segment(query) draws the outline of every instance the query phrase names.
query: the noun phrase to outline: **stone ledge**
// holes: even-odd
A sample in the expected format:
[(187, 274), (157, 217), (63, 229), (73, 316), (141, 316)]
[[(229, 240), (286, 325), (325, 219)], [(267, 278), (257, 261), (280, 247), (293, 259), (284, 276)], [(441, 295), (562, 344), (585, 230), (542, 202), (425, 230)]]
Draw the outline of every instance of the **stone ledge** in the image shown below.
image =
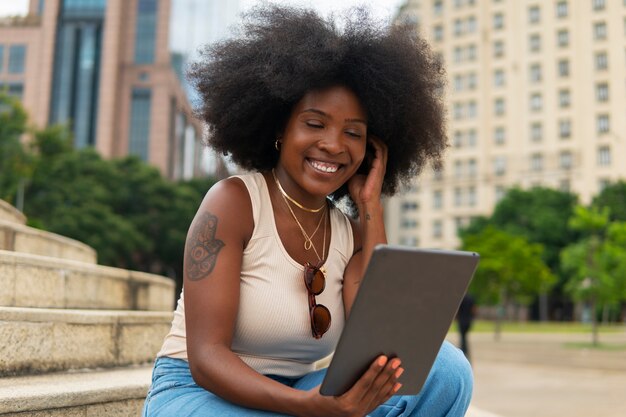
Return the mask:
[[(35, 376), (4, 378), (0, 379), (0, 415), (4, 417), (9, 416), (100, 416), (105, 415), (138, 416), (150, 383), (151, 375), (151, 366), (145, 366), (108, 370), (100, 370), (84, 372), (73, 372)], [(111, 408), (122, 409), (120, 413), (111, 413)], [(102, 410), (99, 414), (93, 410)]]
[(153, 361), (162, 344), (164, 338), (170, 328), (172, 313), (158, 312), (69, 310), (0, 307), (0, 376), (23, 375), (65, 370), (102, 367), (106, 368), (149, 363)]
[(26, 224), (26, 217), (18, 210), (10, 204), (4, 200), (0, 199), (0, 220), (4, 220), (10, 222), (18, 224)]
[(46, 231), (11, 222), (4, 221), (0, 218), (0, 249), (17, 252), (85, 262), (94, 264), (97, 263), (97, 255), (95, 250), (89, 246), (79, 241), (70, 238)]
[(174, 298), (175, 284), (173, 280), (157, 275), (75, 261), (0, 250), (0, 305), (16, 307), (100, 309), (171, 311), (174, 306)]

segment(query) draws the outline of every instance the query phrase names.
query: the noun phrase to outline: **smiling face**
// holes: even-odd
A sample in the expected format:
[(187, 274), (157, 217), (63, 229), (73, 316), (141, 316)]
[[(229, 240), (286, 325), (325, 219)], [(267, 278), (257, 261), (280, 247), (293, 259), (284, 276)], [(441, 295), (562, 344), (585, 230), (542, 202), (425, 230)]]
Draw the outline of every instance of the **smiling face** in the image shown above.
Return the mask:
[(367, 128), (366, 111), (354, 93), (344, 86), (335, 86), (307, 92), (294, 107), (281, 136), (280, 156), (276, 171), (282, 185), (289, 194), (303, 204), (309, 204), (313, 206), (328, 195), (337, 190), (354, 175), (364, 158), (367, 140)]

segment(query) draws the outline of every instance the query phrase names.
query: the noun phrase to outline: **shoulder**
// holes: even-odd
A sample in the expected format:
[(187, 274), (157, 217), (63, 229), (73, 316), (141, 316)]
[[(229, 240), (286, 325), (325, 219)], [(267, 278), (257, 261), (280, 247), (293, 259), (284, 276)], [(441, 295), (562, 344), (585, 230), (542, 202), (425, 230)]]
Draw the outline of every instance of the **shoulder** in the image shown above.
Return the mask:
[(199, 208), (192, 224), (192, 229), (199, 224), (201, 227), (208, 222), (214, 225), (216, 234), (229, 238), (242, 239), (246, 243), (252, 234), (254, 224), (250, 196), (246, 186), (240, 178), (234, 177), (229, 177), (218, 182), (207, 192)]

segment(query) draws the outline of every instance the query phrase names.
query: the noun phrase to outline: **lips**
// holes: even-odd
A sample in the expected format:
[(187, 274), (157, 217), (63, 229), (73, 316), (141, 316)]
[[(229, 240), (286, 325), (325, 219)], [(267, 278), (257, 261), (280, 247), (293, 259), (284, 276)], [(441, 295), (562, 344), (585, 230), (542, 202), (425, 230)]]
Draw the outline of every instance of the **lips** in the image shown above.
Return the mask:
[(334, 173), (340, 168), (340, 164), (327, 162), (316, 160), (308, 159), (309, 162), (312, 167), (317, 170), (326, 173)]

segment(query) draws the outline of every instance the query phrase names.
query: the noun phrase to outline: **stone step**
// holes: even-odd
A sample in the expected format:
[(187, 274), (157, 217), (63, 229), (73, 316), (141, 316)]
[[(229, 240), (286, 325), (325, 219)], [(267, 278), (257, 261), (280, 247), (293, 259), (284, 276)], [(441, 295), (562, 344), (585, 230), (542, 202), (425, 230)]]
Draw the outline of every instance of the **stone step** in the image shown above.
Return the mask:
[(171, 279), (156, 275), (74, 261), (0, 250), (0, 305), (15, 307), (101, 309), (172, 311), (175, 300), (175, 283)]
[(0, 250), (4, 250), (45, 256), (64, 259), (74, 260), (93, 264), (97, 263), (97, 255), (95, 250), (89, 246), (81, 242), (53, 233), (30, 227), (24, 225), (0, 219)]
[(92, 416), (139, 417), (151, 378), (151, 366), (105, 370), (95, 370), (84, 372), (77, 372), (5, 378), (0, 379), (0, 417), (79, 417)]
[(103, 311), (85, 310), (64, 310), (8, 307), (0, 307), (0, 376), (21, 375), (77, 369), (102, 367), (106, 368), (136, 364), (145, 364), (153, 361), (170, 327), (172, 312)]
[(0, 199), (0, 220), (1, 220), (18, 224), (26, 224), (26, 218), (21, 212), (4, 200)]

